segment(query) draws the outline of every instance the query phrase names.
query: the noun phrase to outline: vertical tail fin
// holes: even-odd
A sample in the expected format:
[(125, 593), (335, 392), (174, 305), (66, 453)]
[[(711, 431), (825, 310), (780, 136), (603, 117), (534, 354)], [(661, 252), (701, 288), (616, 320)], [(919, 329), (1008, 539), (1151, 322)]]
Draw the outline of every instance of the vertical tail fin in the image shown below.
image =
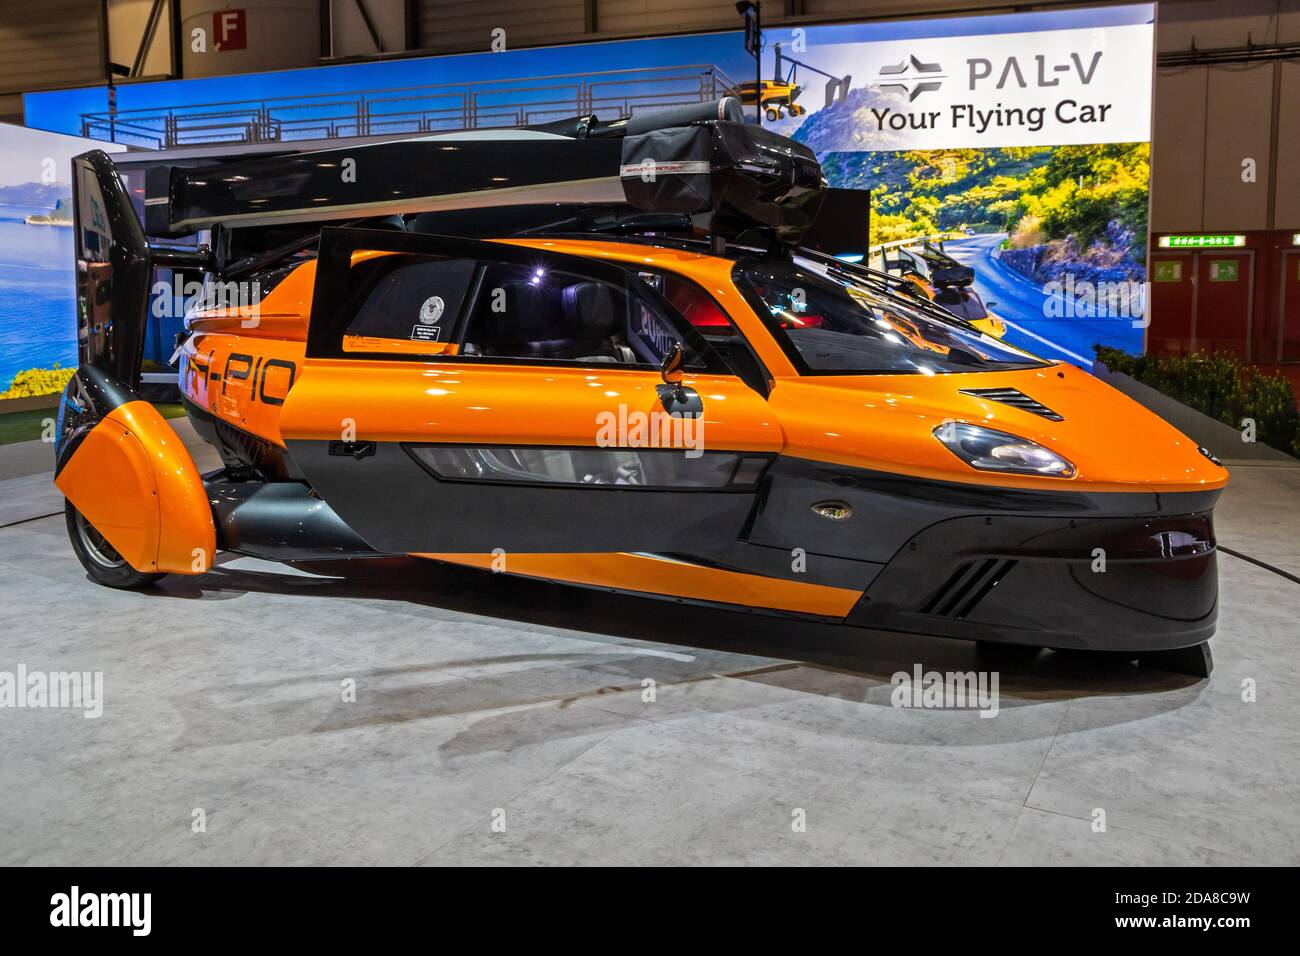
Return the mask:
[(112, 161), (105, 152), (96, 149), (73, 159), (74, 249), (77, 288), (79, 364), (98, 368), (131, 389), (138, 384), (152, 272), (149, 247), (144, 230)]

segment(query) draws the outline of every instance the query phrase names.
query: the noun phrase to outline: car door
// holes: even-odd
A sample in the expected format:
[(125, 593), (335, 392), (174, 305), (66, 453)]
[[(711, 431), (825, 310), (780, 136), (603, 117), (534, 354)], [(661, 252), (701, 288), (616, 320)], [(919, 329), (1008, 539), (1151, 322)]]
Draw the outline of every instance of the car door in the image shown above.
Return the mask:
[[(280, 429), (288, 451), (315, 492), (375, 549), (392, 553), (683, 551), (726, 548), (742, 534), (771, 461), (782, 448), (782, 433), (763, 396), (740, 380), (658, 292), (632, 272), (615, 265), (529, 246), (360, 229), (325, 229), (322, 233), (304, 370), (285, 401)], [(685, 367), (681, 394), (665, 383), (659, 364), (680, 343)]]

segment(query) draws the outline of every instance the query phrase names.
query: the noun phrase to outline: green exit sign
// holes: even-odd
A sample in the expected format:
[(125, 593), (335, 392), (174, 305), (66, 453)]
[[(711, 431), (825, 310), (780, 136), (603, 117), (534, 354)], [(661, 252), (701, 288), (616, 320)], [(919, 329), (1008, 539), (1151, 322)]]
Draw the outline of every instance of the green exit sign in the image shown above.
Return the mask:
[(1158, 244), (1159, 248), (1187, 248), (1191, 249), (1206, 248), (1240, 247), (1245, 245), (1246, 237), (1240, 234), (1194, 234), (1190, 235), (1171, 235), (1159, 237)]
[(1210, 262), (1209, 277), (1211, 282), (1236, 282), (1239, 278), (1239, 264), (1237, 260), (1215, 260)]
[(1163, 260), (1154, 262), (1154, 270), (1153, 281), (1158, 282), (1180, 282), (1182, 278), (1182, 262), (1175, 260)]

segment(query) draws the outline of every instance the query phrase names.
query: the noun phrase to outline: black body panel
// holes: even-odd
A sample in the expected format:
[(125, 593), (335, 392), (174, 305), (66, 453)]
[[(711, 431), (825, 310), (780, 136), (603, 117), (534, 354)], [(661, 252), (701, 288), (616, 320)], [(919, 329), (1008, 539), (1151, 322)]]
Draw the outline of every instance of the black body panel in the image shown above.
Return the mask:
[(695, 551), (689, 554), (668, 554), (664, 556), (705, 566), (742, 573), (754, 574), (802, 583), (828, 586), (860, 591), (867, 587), (883, 567), (879, 564), (808, 552), (796, 554), (792, 548), (777, 548), (740, 540), (732, 548), (721, 551)]
[[(521, 553), (650, 551), (667, 552), (717, 548), (719, 542), (736, 540), (755, 503), (754, 490), (669, 491), (613, 485), (552, 486), (441, 480), (422, 467), (400, 443), (376, 442), (362, 455), (339, 454), (330, 441), (290, 440), (286, 446), (301, 472), (309, 476), (313, 488), (375, 550), (397, 553), (482, 553), (496, 548)], [(583, 527), (572, 527), (577, 515)]]
[(196, 433), (217, 450), (229, 475), (266, 481), (304, 481), (292, 460), (280, 447), (248, 431), (238, 428), (196, 405), (187, 395), (181, 394), (181, 403)]
[[(1220, 492), (1135, 493), (1047, 492), (933, 481), (782, 457), (771, 467), (746, 537), (729, 551), (692, 552), (679, 556), (703, 564), (817, 584), (867, 589), (846, 624), (967, 639), (1098, 650), (1162, 650), (1196, 645), (1213, 635), (1216, 617), (1217, 583), (1211, 510)], [(805, 550), (806, 572), (790, 572), (795, 548)], [(834, 504), (838, 520), (825, 517), (812, 506)]]
[[(1173, 517), (1080, 519), (994, 515), (958, 517), (934, 525), (915, 535), (875, 580), (846, 622), (862, 626), (1049, 647), (1117, 651), (1164, 650), (1199, 644), (1213, 635), (1217, 613), (1217, 571), (1210, 512)], [(1186, 542), (1170, 549), (1169, 540)]]
[(206, 486), (216, 528), (218, 549), (279, 561), (316, 560), (375, 556), (375, 552), (348, 527), (325, 502), (313, 497), (305, 484), (293, 482), (239, 482), (207, 481)]
[[(1036, 515), (1075, 518), (1158, 516), (1211, 510), (1219, 491), (1160, 494), (1150, 492), (1100, 493), (1067, 490), (1048, 492), (929, 480), (781, 456), (773, 463), (748, 540), (752, 543), (781, 548), (803, 547), (809, 552), (883, 564), (888, 561), (918, 532), (936, 522), (963, 515)], [(830, 500), (843, 501), (853, 512), (846, 520), (831, 521), (812, 511), (812, 505)]]

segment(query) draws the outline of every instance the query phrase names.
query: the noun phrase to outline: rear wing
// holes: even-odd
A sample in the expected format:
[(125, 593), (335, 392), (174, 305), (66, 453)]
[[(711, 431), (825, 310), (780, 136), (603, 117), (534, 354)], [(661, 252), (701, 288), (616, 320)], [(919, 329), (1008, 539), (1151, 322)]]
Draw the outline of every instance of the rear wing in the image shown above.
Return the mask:
[(154, 265), (202, 267), (208, 262), (204, 254), (151, 247), (114, 164), (106, 152), (95, 150), (73, 158), (74, 247), (79, 364), (100, 369), (116, 381), (132, 388), (138, 383)]

